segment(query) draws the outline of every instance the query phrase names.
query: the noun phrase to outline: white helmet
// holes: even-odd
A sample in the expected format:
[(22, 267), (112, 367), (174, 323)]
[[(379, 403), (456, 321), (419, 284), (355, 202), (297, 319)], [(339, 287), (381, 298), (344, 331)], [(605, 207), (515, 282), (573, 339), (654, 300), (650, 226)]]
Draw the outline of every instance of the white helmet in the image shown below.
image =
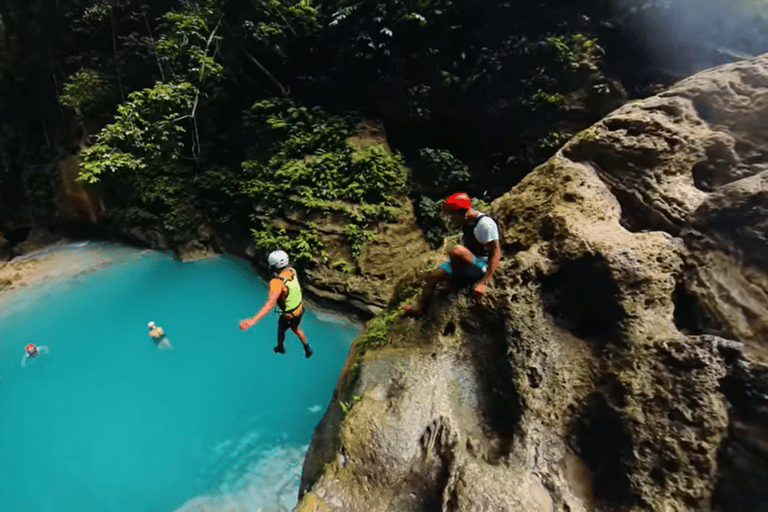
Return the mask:
[(148, 324), (149, 329), (150, 328), (153, 328), (155, 325), (156, 324), (152, 321), (151, 320)]
[(270, 266), (279, 269), (286, 268), (289, 264), (289, 257), (283, 250), (278, 250), (271, 253), (268, 257), (268, 262)]

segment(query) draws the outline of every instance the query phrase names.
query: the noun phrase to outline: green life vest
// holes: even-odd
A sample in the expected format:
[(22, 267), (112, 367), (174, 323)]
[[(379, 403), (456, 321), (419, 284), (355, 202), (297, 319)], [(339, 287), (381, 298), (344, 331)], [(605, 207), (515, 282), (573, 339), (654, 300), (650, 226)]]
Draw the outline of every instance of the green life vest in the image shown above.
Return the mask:
[(285, 296), (278, 301), (280, 308), (285, 312), (291, 312), (299, 307), (302, 302), (302, 294), (295, 270), (291, 268), (291, 278), (286, 278), (282, 276), (278, 276), (278, 279), (285, 285), (287, 292)]

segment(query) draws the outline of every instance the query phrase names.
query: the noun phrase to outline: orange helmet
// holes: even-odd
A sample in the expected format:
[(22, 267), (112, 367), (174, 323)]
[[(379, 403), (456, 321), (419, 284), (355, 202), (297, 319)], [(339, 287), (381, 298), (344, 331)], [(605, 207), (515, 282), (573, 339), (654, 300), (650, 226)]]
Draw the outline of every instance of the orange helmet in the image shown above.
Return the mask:
[(471, 200), (469, 196), (464, 192), (458, 192), (453, 194), (444, 200), (441, 206), (442, 210), (456, 210), (471, 209)]
[(31, 351), (35, 349), (35, 345), (32, 343), (30, 343), (26, 345), (25, 348), (27, 351)]

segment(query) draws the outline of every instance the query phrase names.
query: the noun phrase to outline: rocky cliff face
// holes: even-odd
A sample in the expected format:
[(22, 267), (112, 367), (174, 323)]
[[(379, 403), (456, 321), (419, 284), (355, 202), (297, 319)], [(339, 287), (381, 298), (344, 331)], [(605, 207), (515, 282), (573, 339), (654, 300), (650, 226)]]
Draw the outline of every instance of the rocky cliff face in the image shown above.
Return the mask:
[(104, 217), (105, 209), (103, 202), (93, 190), (87, 189), (76, 181), (80, 170), (80, 158), (77, 154), (67, 156), (59, 161), (58, 167), (60, 171), (61, 179), (57, 215), (65, 219), (76, 219), (84, 217), (94, 224)]
[(768, 501), (768, 264), (765, 257), (768, 247), (768, 55), (700, 73), (653, 98), (625, 105), (578, 136), (491, 207), (502, 228), (503, 261), (492, 288), (480, 301), (462, 293), (438, 297), (421, 320), (397, 318), (388, 330), (385, 346), (363, 352), (366, 332), (357, 340), (324, 418), (315, 431), (305, 464), (299, 511), (685, 511), (761, 511)]

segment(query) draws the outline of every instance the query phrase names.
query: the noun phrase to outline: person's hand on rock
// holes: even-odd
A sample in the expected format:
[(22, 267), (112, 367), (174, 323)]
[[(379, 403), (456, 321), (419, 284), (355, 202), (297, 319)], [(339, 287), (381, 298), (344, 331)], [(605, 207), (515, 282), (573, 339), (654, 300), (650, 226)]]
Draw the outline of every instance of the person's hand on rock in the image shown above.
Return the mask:
[(482, 296), (486, 291), (488, 286), (484, 283), (479, 283), (477, 284), (476, 284), (473, 290), (474, 294), (478, 297)]

